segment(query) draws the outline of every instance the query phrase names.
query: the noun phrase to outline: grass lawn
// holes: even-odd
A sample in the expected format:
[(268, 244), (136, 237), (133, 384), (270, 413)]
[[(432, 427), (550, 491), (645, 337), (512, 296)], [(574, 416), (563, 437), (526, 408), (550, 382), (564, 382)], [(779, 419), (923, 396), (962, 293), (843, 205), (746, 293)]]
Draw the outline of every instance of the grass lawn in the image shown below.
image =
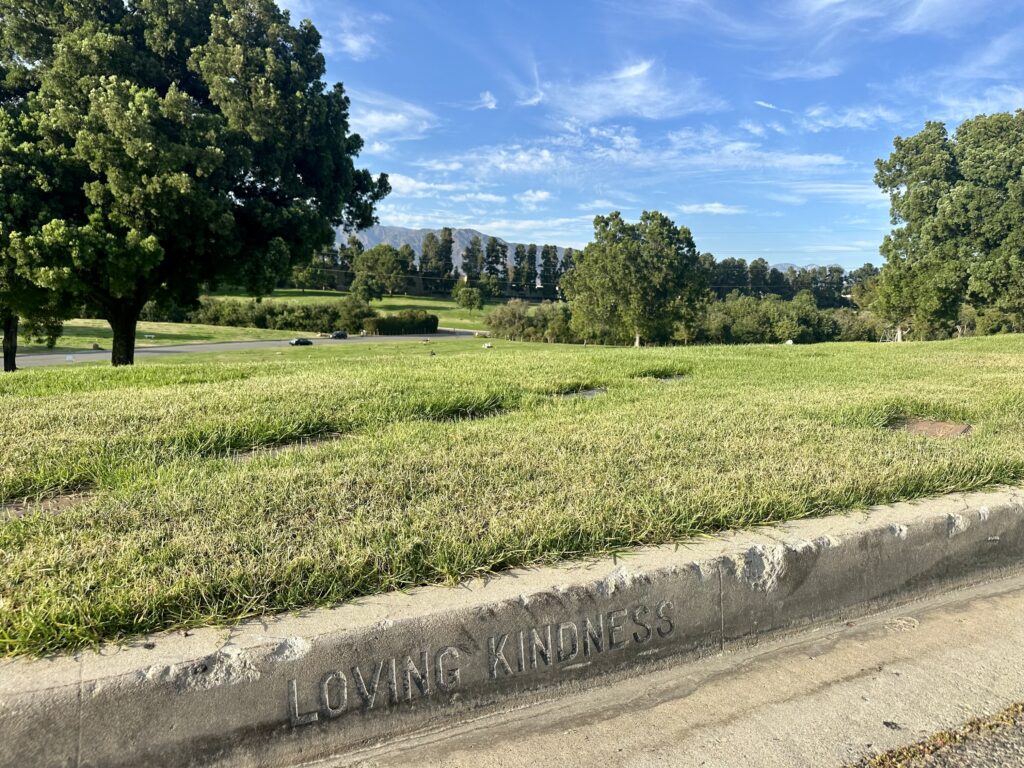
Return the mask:
[[(546, 562), (932, 494), (1024, 480), (1024, 337), (1006, 336), (930, 343), (624, 349), (496, 343), (490, 351), (476, 340), (392, 343), (222, 354), (140, 364), (134, 368), (33, 369), (0, 378), (0, 501), (81, 492), (58, 509), (0, 523), (0, 654), (59, 652), (154, 630), (230, 621), (531, 563)], [(903, 416), (966, 421), (975, 428), (963, 439), (936, 439), (886, 428)], [(261, 449), (242, 462), (234, 452), (315, 437), (333, 438), (279, 452)], [(608, 392), (590, 399), (552, 396), (599, 385)]]
[[(280, 339), (294, 337), (296, 333), (287, 331), (173, 323), (140, 322), (138, 326), (136, 347), (143, 347), (205, 342), (219, 342)], [(108, 351), (111, 346), (112, 332), (105, 320), (74, 319), (65, 322), (62, 336), (58, 339), (56, 348), (51, 350), (40, 344), (22, 344), (19, 348), (19, 353), (48, 352), (55, 353), (88, 350), (95, 344)]]
[[(491, 301), (486, 302), (484, 308), (478, 311), (471, 311), (461, 308), (451, 298), (437, 297), (407, 296), (403, 295), (387, 297), (371, 302), (371, 306), (381, 312), (391, 313), (409, 309), (421, 309), (439, 316), (439, 325), (443, 327), (473, 330), (486, 330), (484, 318), (487, 313), (504, 302)], [(278, 289), (269, 298), (275, 300), (302, 303), (313, 303), (339, 299), (347, 294), (335, 291), (287, 289)], [(241, 294), (217, 293), (212, 298), (231, 298), (245, 300), (252, 298)]]

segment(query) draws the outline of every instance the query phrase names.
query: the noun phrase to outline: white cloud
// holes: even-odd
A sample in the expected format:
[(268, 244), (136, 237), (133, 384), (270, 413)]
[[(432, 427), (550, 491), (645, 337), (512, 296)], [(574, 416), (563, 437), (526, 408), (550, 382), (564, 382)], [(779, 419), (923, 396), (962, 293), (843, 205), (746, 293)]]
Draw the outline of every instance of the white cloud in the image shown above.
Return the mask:
[(428, 159), (415, 162), (415, 165), (434, 171), (456, 171), (463, 168), (463, 163), (455, 160), (450, 161), (440, 160)]
[(479, 101), (474, 105), (469, 108), (472, 110), (484, 109), (491, 110), (496, 109), (498, 103), (496, 98), (490, 90), (485, 90), (480, 95)]
[(1024, 107), (1024, 88), (1009, 84), (1003, 84), (973, 91), (959, 89), (955, 92), (940, 92), (936, 97), (938, 117), (948, 121), (958, 122), (980, 114), (991, 114), (999, 112), (1013, 112)]
[(418, 139), (424, 136), (438, 124), (439, 120), (431, 111), (406, 101), (377, 92), (357, 90), (349, 90), (348, 94), (351, 100), (351, 126), (353, 131), (359, 133), (366, 141), (400, 141)]
[(546, 147), (512, 144), (505, 146), (480, 147), (455, 156), (427, 161), (421, 161), (417, 164), (435, 163), (437, 167), (469, 168), (477, 175), (502, 174), (532, 174), (545, 173), (557, 170), (567, 165), (565, 159)]
[(394, 197), (418, 198), (435, 196), (439, 192), (454, 191), (458, 189), (458, 185), (450, 183), (440, 183), (424, 181), (400, 174), (394, 173), (388, 175)]
[(761, 137), (765, 135), (766, 131), (765, 127), (750, 120), (744, 120), (739, 123), (740, 128), (756, 136)]
[(869, 129), (881, 124), (891, 124), (898, 123), (901, 118), (896, 112), (889, 108), (882, 105), (851, 107), (836, 111), (823, 105), (818, 105), (807, 110), (801, 122), (802, 127), (812, 132), (817, 132), (827, 129), (839, 128), (852, 129)]
[(811, 199), (819, 201), (837, 202), (854, 205), (888, 206), (889, 202), (888, 197), (873, 184), (830, 181), (803, 180), (784, 183), (782, 192), (768, 194), (773, 199), (798, 204), (806, 202)]
[(670, 75), (651, 60), (644, 60), (623, 67), (615, 72), (582, 82), (545, 83), (543, 87), (543, 98), (557, 113), (585, 124), (602, 122), (612, 118), (624, 116), (658, 120), (690, 113), (715, 111), (724, 108), (724, 102), (706, 91), (702, 80), (693, 76)]
[(551, 199), (551, 193), (546, 190), (536, 190), (530, 189), (522, 193), (515, 195), (515, 199), (525, 208), (528, 210), (536, 209), (539, 204)]
[(792, 110), (786, 109), (778, 106), (770, 102), (762, 100), (755, 100), (753, 103), (756, 105), (765, 109), (782, 112), (785, 113), (792, 114)]
[(494, 203), (504, 203), (508, 199), (504, 196), (488, 193), (465, 193), (467, 194), (454, 195), (448, 198), (454, 202), (471, 202)]
[(743, 206), (729, 205), (718, 202), (709, 202), (711, 203), (685, 204), (678, 207), (680, 211), (685, 214), (735, 215), (741, 214), (747, 212)]
[(585, 203), (577, 204), (576, 209), (583, 211), (592, 211), (596, 210), (607, 211), (617, 210), (622, 207), (607, 199), (596, 199)]
[(672, 162), (680, 165), (716, 171), (756, 168), (785, 171), (804, 172), (826, 167), (843, 166), (846, 162), (844, 158), (832, 153), (811, 153), (764, 149), (760, 143), (723, 136), (713, 129), (698, 131), (684, 129), (670, 133), (668, 137), (675, 154), (670, 158), (662, 156), (660, 163)]
[(817, 80), (830, 78), (841, 74), (843, 68), (841, 63), (833, 58), (818, 62), (802, 61), (786, 63), (767, 73), (767, 78), (771, 80), (784, 80), (788, 79), (807, 80)]

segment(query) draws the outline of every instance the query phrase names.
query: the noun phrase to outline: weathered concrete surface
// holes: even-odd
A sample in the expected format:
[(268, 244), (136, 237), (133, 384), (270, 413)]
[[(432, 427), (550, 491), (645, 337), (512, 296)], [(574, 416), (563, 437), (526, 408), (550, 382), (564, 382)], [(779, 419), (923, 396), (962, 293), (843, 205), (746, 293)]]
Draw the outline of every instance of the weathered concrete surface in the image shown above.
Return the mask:
[[(833, 768), (861, 765), (861, 758), (917, 742), (979, 716), (990, 716), (1024, 697), (1024, 575), (949, 592), (862, 619), (809, 630), (798, 637), (775, 639), (691, 664), (669, 666), (599, 684), (542, 703), (419, 734), (384, 747), (362, 750), (306, 767), (373, 766), (377, 768), (535, 768), (539, 766), (665, 767), (678, 768)], [(909, 760), (905, 767), (1024, 766), (1024, 733), (1019, 725), (980, 734), (925, 761)]]
[(431, 726), (476, 716), (495, 704), (518, 707), (543, 697), (555, 685), (568, 692), (600, 674), (632, 672), (670, 657), (675, 663), (775, 637), (824, 621), (854, 617), (961, 583), (984, 579), (1018, 566), (1024, 553), (1024, 495), (1010, 490), (897, 505), (864, 513), (798, 522), (765, 532), (734, 534), (685, 547), (644, 550), (622, 559), (514, 572), (454, 589), (430, 588), (372, 598), (334, 609), (234, 627), (155, 636), (126, 647), (42, 661), (18, 660), (0, 665), (0, 766), (133, 765), (169, 766), (211, 764), (268, 766), (315, 759)]

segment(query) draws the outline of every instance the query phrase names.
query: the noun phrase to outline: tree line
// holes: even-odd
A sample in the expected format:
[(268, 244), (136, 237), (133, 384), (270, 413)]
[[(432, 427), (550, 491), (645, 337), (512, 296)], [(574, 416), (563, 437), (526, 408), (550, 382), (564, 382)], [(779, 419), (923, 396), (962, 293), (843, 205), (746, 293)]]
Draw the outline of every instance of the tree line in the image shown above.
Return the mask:
[(0, 319), (4, 330), (4, 370), (14, 369), (19, 323), (27, 324), (30, 334), (54, 340), (64, 319), (81, 308), (107, 320), (113, 332), (112, 361), (115, 366), (133, 363), (136, 325), (144, 306), (155, 300), (190, 306), (205, 288), (225, 283), (242, 286), (253, 295), (268, 294), (295, 263), (306, 263), (334, 240), (336, 226), (355, 230), (375, 223), (374, 205), (390, 191), (386, 175), (375, 177), (354, 165), (363, 140), (349, 131), (349, 102), (341, 85), (326, 86), (320, 34), (308, 20), (295, 25), (273, 0), (195, 0), (184, 4), (152, 0), (70, 3), (59, 0), (35, 0), (28, 12), (21, 0), (0, 0)]
[(357, 236), (350, 235), (345, 245), (327, 247), (314, 256), (309, 262), (295, 267), (286, 285), (304, 289), (348, 290), (372, 299), (396, 293), (409, 293), (427, 295), (461, 295), (464, 289), (477, 290), (481, 300), (504, 297), (553, 299), (558, 295), (558, 284), (564, 271), (572, 265), (574, 251), (567, 247), (560, 258), (555, 245), (517, 244), (510, 255), (507, 243), (495, 237), (483, 238), (475, 235), (461, 254), (461, 267), (455, 265), (453, 229), (445, 227), (425, 235), (419, 254), (407, 243), (397, 247), (383, 243), (366, 249)]

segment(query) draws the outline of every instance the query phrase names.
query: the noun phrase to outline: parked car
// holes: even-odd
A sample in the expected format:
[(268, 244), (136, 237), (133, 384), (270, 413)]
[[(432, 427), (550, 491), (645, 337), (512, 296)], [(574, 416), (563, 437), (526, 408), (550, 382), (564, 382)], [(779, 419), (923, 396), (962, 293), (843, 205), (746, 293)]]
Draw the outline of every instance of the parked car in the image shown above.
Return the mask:
[(342, 330), (338, 330), (330, 334), (330, 338), (338, 340), (343, 339), (348, 339), (348, 333)]
[(310, 346), (314, 343), (308, 338), (299, 337), (293, 339), (288, 342), (290, 346)]

